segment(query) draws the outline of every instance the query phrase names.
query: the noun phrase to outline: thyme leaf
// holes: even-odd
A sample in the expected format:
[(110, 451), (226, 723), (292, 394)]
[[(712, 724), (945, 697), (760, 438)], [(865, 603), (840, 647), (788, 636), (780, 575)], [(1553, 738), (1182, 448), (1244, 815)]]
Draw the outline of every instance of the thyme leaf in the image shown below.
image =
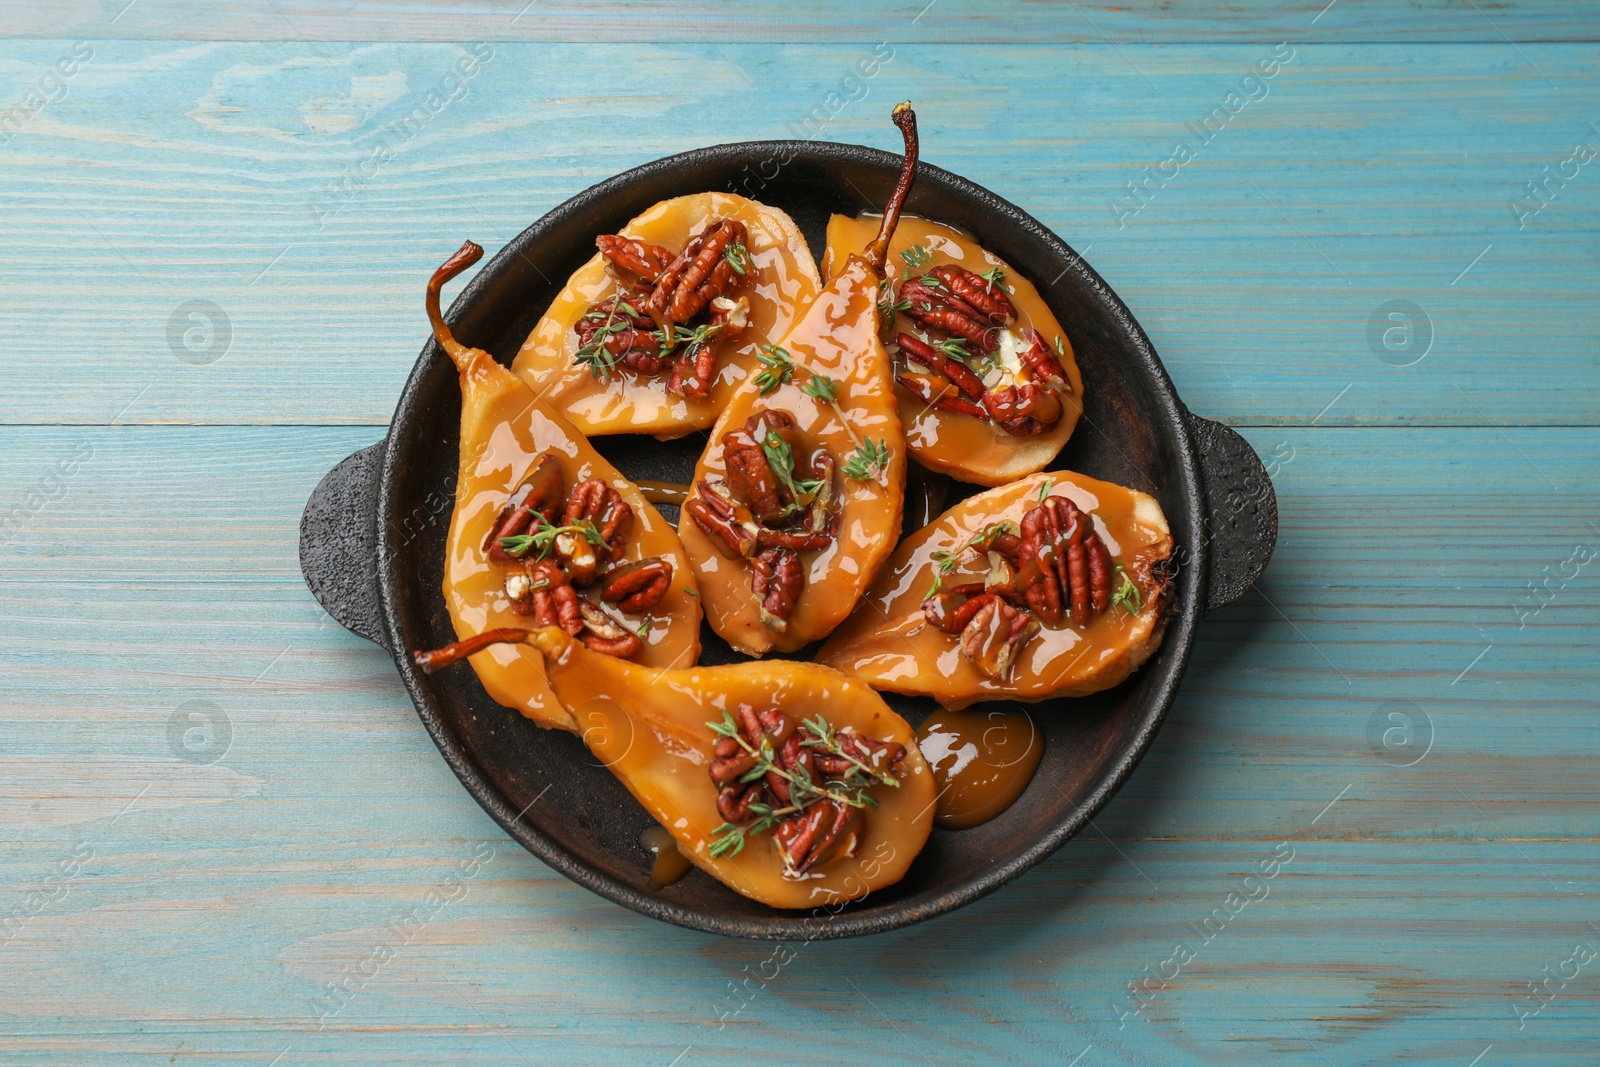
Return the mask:
[(747, 274), (751, 265), (748, 249), (741, 241), (728, 244), (724, 251), (724, 257), (728, 262), (732, 270), (739, 275), (743, 276)]
[(869, 437), (859, 446), (842, 467), (843, 473), (852, 480), (864, 481), (878, 477), (887, 469), (890, 456), (885, 437), (874, 442)]
[(767, 344), (760, 347), (757, 357), (763, 368), (754, 379), (754, 383), (763, 397), (769, 396), (781, 386), (788, 383), (792, 378), (795, 366), (791, 354), (785, 349), (776, 345)]
[(1128, 574), (1123, 564), (1119, 563), (1114, 568), (1120, 580), (1120, 585), (1110, 598), (1111, 605), (1120, 606), (1131, 615), (1138, 615), (1142, 608), (1142, 593), (1138, 586)]
[(909, 269), (919, 270), (932, 259), (932, 253), (918, 243), (898, 253)]
[(600, 531), (591, 520), (583, 520), (571, 525), (556, 526), (552, 524), (539, 512), (532, 512), (533, 526), (531, 533), (499, 538), (499, 543), (508, 554), (519, 559), (524, 558), (531, 552), (537, 551), (536, 559), (542, 561), (549, 556), (558, 537), (565, 534), (582, 535), (592, 546), (601, 547), (606, 543)]

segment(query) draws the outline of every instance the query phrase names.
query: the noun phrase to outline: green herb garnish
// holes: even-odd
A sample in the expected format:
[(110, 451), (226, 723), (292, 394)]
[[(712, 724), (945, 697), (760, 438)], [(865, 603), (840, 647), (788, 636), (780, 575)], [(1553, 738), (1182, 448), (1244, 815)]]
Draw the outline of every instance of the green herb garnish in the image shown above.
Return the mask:
[(869, 438), (860, 445), (842, 467), (843, 473), (849, 478), (856, 481), (864, 481), (879, 477), (887, 468), (890, 457), (886, 439), (880, 439), (875, 443)]
[(763, 368), (755, 377), (754, 383), (763, 397), (771, 395), (782, 385), (786, 384), (791, 380), (794, 369), (794, 362), (789, 352), (780, 346), (768, 344), (760, 347), (757, 357)]
[(1115, 569), (1121, 583), (1110, 599), (1111, 605), (1120, 606), (1131, 615), (1138, 615), (1142, 608), (1142, 594), (1138, 586), (1131, 578), (1122, 564), (1117, 563)]
[(735, 242), (728, 245), (724, 251), (724, 257), (734, 272), (742, 276), (747, 274), (751, 265), (748, 249), (743, 243)]

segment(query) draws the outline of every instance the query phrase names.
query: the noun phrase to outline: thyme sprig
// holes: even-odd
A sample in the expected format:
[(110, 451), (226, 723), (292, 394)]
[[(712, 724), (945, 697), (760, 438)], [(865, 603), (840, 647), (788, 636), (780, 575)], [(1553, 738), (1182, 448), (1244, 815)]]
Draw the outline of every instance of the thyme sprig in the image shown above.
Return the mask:
[[(619, 298), (613, 300), (604, 317), (604, 321), (591, 336), (588, 342), (580, 347), (574, 355), (574, 364), (588, 365), (592, 378), (609, 381), (617, 366), (617, 357), (608, 350), (607, 342), (614, 336), (634, 328), (632, 318), (617, 319), (618, 311), (625, 312), (628, 316), (637, 317), (640, 313), (628, 303)], [(601, 318), (600, 309), (593, 309), (584, 316), (592, 320)]]
[(1003, 270), (998, 266), (978, 275), (987, 282), (987, 290), (992, 293), (995, 286), (999, 286), (1004, 290), (1002, 282), (1003, 276)]
[(780, 346), (771, 344), (760, 345), (757, 357), (763, 368), (754, 378), (754, 383), (762, 397), (769, 396), (781, 386), (791, 381), (795, 367), (792, 357), (788, 351)]
[(1115, 571), (1120, 580), (1120, 585), (1112, 595), (1110, 601), (1111, 605), (1122, 607), (1130, 615), (1138, 615), (1142, 608), (1142, 592), (1127, 572), (1123, 564), (1116, 563)]
[(524, 558), (532, 551), (537, 551), (536, 562), (547, 558), (553, 549), (556, 539), (564, 534), (581, 535), (593, 546), (602, 547), (606, 543), (598, 527), (590, 520), (581, 520), (574, 524), (557, 526), (551, 523), (540, 512), (532, 512), (533, 527), (530, 533), (499, 538), (500, 546), (510, 555), (519, 559)]
[(842, 467), (843, 473), (852, 480), (865, 481), (879, 477), (887, 468), (890, 458), (886, 438), (881, 438), (876, 442), (869, 438), (859, 445)]
[(920, 271), (932, 258), (932, 253), (919, 244), (915, 244), (908, 248), (901, 251), (899, 255), (906, 265), (902, 274), (903, 279), (909, 279), (913, 271)]
[(735, 242), (729, 244), (724, 250), (724, 256), (733, 271), (742, 276), (747, 274), (751, 265), (748, 249), (742, 242)]
[(990, 524), (955, 549), (936, 551), (931, 556), (937, 570), (933, 583), (923, 599), (928, 599), (940, 593), (944, 579), (954, 572), (965, 552), (971, 548), (987, 549), (1002, 533), (1019, 534), (1019, 527), (1009, 520)]
[(794, 477), (794, 457), (790, 443), (774, 431), (769, 431), (760, 446), (778, 482), (788, 491), (792, 502), (789, 506), (791, 510), (797, 510), (814, 499), (821, 486), (820, 480), (798, 479)]

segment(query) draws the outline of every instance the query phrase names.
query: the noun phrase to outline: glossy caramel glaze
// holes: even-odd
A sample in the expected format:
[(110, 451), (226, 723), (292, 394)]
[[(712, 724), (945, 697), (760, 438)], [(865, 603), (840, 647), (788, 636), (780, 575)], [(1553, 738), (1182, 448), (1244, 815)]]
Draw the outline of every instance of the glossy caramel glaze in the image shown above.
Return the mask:
[[(482, 350), (462, 348), (455, 355), (461, 371), (463, 402), (455, 509), (448, 534), (443, 591), (457, 637), (463, 639), (496, 627), (530, 627), (532, 618), (514, 613), (503, 589), (506, 568), (487, 559), (482, 543), (508, 497), (540, 456), (551, 451), (560, 462), (568, 489), (583, 479), (597, 478), (616, 488), (635, 513), (635, 522), (622, 561), (661, 555), (675, 566), (671, 588), (648, 614), (653, 621), (636, 661), (655, 669), (692, 664), (698, 658), (701, 614), (693, 571), (670, 525), (617, 470), (607, 463), (565, 419), (535, 398), (528, 386)], [(577, 724), (549, 690), (539, 653), (523, 645), (500, 643), (470, 657), (471, 664), (491, 698), (544, 725), (573, 731)]]
[(1029, 784), (1043, 755), (1044, 737), (1026, 712), (993, 710), (944, 710), (930, 715), (916, 732), (921, 752), (932, 769), (939, 790), (935, 820), (937, 827), (952, 830), (966, 829), (990, 821), (1011, 806)]
[[(1145, 661), (1159, 644), (1168, 618), (1168, 583), (1160, 565), (1171, 557), (1174, 543), (1158, 502), (1146, 494), (1070, 472), (1053, 471), (972, 496), (903, 541), (854, 615), (832, 635), (819, 654), (818, 661), (859, 676), (877, 689), (930, 696), (952, 709), (1000, 697), (1032, 702), (1055, 696), (1082, 696), (1115, 686)], [(934, 552), (957, 551), (990, 524), (1005, 520), (1016, 522), (1037, 503), (1046, 483), (1051, 495), (1066, 496), (1091, 516), (1113, 560), (1124, 565), (1144, 600), (1137, 616), (1115, 604), (1081, 631), (1068, 621), (1059, 628), (1046, 628), (1022, 646), (1008, 676), (1000, 680), (983, 675), (962, 655), (955, 638), (925, 621), (920, 608), (938, 573)], [(982, 581), (988, 564), (980, 552), (965, 551), (956, 569), (942, 580), (949, 586)]]
[(687, 501), (692, 488), (686, 484), (651, 480), (639, 480), (636, 485), (645, 499), (654, 504), (681, 506)]
[[(547, 661), (554, 692), (573, 714), (583, 741), (672, 836), (694, 864), (743, 895), (779, 908), (805, 908), (853, 899), (898, 881), (923, 847), (933, 826), (935, 779), (918, 750), (912, 728), (861, 681), (810, 663), (779, 661), (659, 671), (591, 652), (555, 628), (546, 628), (534, 636)], [(708, 773), (716, 737), (706, 724), (742, 703), (783, 712), (795, 721), (821, 714), (834, 728), (853, 727), (865, 737), (899, 743), (908, 749), (897, 773), (900, 787), (877, 786), (872, 793), (880, 806), (866, 811), (866, 827), (853, 856), (836, 858), (795, 879), (785, 878), (780, 854), (771, 832), (752, 836), (738, 855), (711, 857), (709, 840), (723, 822), (716, 809), (717, 791)]]
[(757, 277), (736, 294), (750, 300), (749, 325), (740, 337), (721, 345), (717, 378), (710, 397), (698, 401), (666, 393), (667, 373), (642, 377), (619, 367), (609, 382), (595, 378), (587, 367), (573, 363), (578, 344), (573, 325), (595, 304), (617, 293), (617, 281), (598, 253), (574, 273), (524, 343), (513, 365), (514, 372), (586, 434), (650, 433), (667, 439), (709, 426), (754, 366), (759, 345), (776, 341), (796, 323), (822, 287), (804, 238), (786, 213), (733, 194), (707, 192), (661, 202), (630, 222), (619, 233), (678, 252), (715, 218), (735, 219), (748, 229), (747, 247)]
[(651, 824), (640, 834), (640, 844), (654, 856), (649, 882), (650, 888), (658, 890), (679, 881), (693, 866), (678, 846), (676, 839), (669, 830), (658, 824)]
[[(775, 649), (791, 652), (829, 633), (849, 614), (898, 538), (902, 511), (906, 461), (888, 354), (878, 339), (877, 277), (859, 256), (840, 271), (782, 343), (797, 364), (792, 380), (764, 398), (750, 381), (736, 392), (714, 427), (695, 471), (694, 482), (725, 475), (722, 434), (743, 425), (754, 411), (781, 410), (792, 415), (806, 450), (825, 447), (835, 460), (839, 515), (837, 538), (828, 548), (802, 553), (808, 581), (784, 632), (773, 631), (760, 619), (760, 601), (751, 590), (749, 560), (726, 558), (685, 512), (679, 518), (679, 533), (696, 573), (706, 615), (714, 630), (734, 647), (753, 656)], [(863, 439), (886, 441), (890, 457), (886, 471), (860, 482), (842, 473), (846, 462)], [(835, 380), (837, 403), (846, 420), (829, 405), (803, 392), (812, 371)]]
[[(1037, 329), (1051, 343), (1059, 336), (1066, 354), (1062, 361), (1072, 388), (1060, 396), (1064, 414), (1051, 432), (1032, 437), (1014, 437), (992, 423), (967, 415), (936, 410), (898, 385), (896, 391), (908, 446), (917, 462), (970, 483), (998, 486), (1041, 470), (1051, 462), (1073, 431), (1082, 410), (1083, 382), (1072, 353), (1071, 340), (1027, 277), (981, 247), (970, 235), (926, 219), (904, 216), (892, 239), (888, 263), (897, 287), (906, 269), (900, 253), (918, 244), (933, 257), (913, 277), (929, 267), (950, 264), (981, 274), (999, 266), (1019, 317), (1008, 329), (1020, 337), (1025, 328)], [(873, 241), (879, 224), (876, 216), (849, 217), (834, 215), (829, 224), (823, 274), (830, 279), (845, 261)], [(929, 335), (901, 312), (884, 332), (890, 338), (901, 332), (924, 338)]]

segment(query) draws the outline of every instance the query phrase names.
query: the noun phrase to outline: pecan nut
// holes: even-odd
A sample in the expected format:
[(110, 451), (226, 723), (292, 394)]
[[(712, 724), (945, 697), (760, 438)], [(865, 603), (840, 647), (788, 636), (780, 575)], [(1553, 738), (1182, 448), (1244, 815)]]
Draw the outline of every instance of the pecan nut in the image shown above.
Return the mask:
[(865, 822), (860, 810), (826, 798), (782, 822), (775, 833), (787, 877), (798, 877), (820, 863), (852, 855)]
[(547, 453), (542, 456), (512, 493), (492, 524), (483, 544), (483, 550), (491, 561), (504, 564), (515, 560), (501, 545), (501, 539), (525, 533), (534, 522), (536, 513), (546, 522), (552, 521), (559, 508), (565, 493), (565, 478), (559, 463), (553, 455)]
[(805, 586), (806, 574), (796, 551), (780, 548), (771, 548), (760, 551), (753, 559), (751, 587), (760, 602), (759, 611), (763, 624), (780, 633), (787, 629), (787, 623)]
[(1109, 607), (1112, 566), (1110, 555), (1094, 526), (1091, 518), (1066, 497), (1051, 496), (1026, 514), (1021, 523), (1018, 579), (1028, 604), (1047, 626), (1059, 626), (1069, 612), (1074, 624), (1080, 628), (1088, 625)]
[(616, 604), (619, 610), (629, 613), (646, 611), (658, 604), (669, 588), (673, 572), (672, 561), (659, 557), (649, 557), (609, 570), (603, 580), (600, 593), (602, 600)]
[(675, 258), (669, 250), (660, 246), (619, 235), (601, 235), (596, 238), (596, 244), (602, 256), (612, 264), (653, 285), (662, 273)]
[(643, 648), (643, 642), (637, 634), (628, 630), (596, 605), (586, 600), (580, 600), (581, 630), (574, 634), (589, 650), (619, 658), (631, 658)]
[(773, 435), (793, 450), (798, 441), (793, 418), (786, 411), (763, 411), (751, 416), (743, 427), (724, 434), (722, 441), (728, 488), (734, 499), (747, 505), (758, 523), (773, 524), (791, 515), (793, 501), (773, 470), (764, 447)]
[(720, 551), (729, 558), (736, 559), (749, 557), (757, 550), (758, 536), (761, 529), (747, 508), (732, 499), (724, 483), (704, 478), (699, 484), (699, 494), (687, 501), (684, 507), (695, 524), (709, 537), (713, 538)]
[(578, 594), (559, 565), (548, 558), (529, 565), (517, 564), (504, 579), (504, 589), (516, 614), (532, 616), (538, 626), (558, 626), (574, 636), (583, 628)]
[(598, 565), (618, 555), (632, 532), (634, 517), (632, 509), (616, 489), (599, 480), (590, 479), (575, 486), (569, 496), (563, 517), (563, 525), (572, 526), (584, 522), (591, 524), (598, 533), (601, 544), (592, 545), (587, 537), (577, 534), (562, 534), (556, 538), (556, 552), (567, 563), (569, 575), (575, 584), (584, 585), (594, 580)]
[(675, 323), (686, 322), (717, 297), (726, 295), (743, 282), (745, 276), (725, 254), (731, 245), (744, 246), (748, 234), (745, 225), (735, 220), (713, 220), (706, 230), (692, 239), (682, 252), (660, 274), (646, 304), (652, 313)]

